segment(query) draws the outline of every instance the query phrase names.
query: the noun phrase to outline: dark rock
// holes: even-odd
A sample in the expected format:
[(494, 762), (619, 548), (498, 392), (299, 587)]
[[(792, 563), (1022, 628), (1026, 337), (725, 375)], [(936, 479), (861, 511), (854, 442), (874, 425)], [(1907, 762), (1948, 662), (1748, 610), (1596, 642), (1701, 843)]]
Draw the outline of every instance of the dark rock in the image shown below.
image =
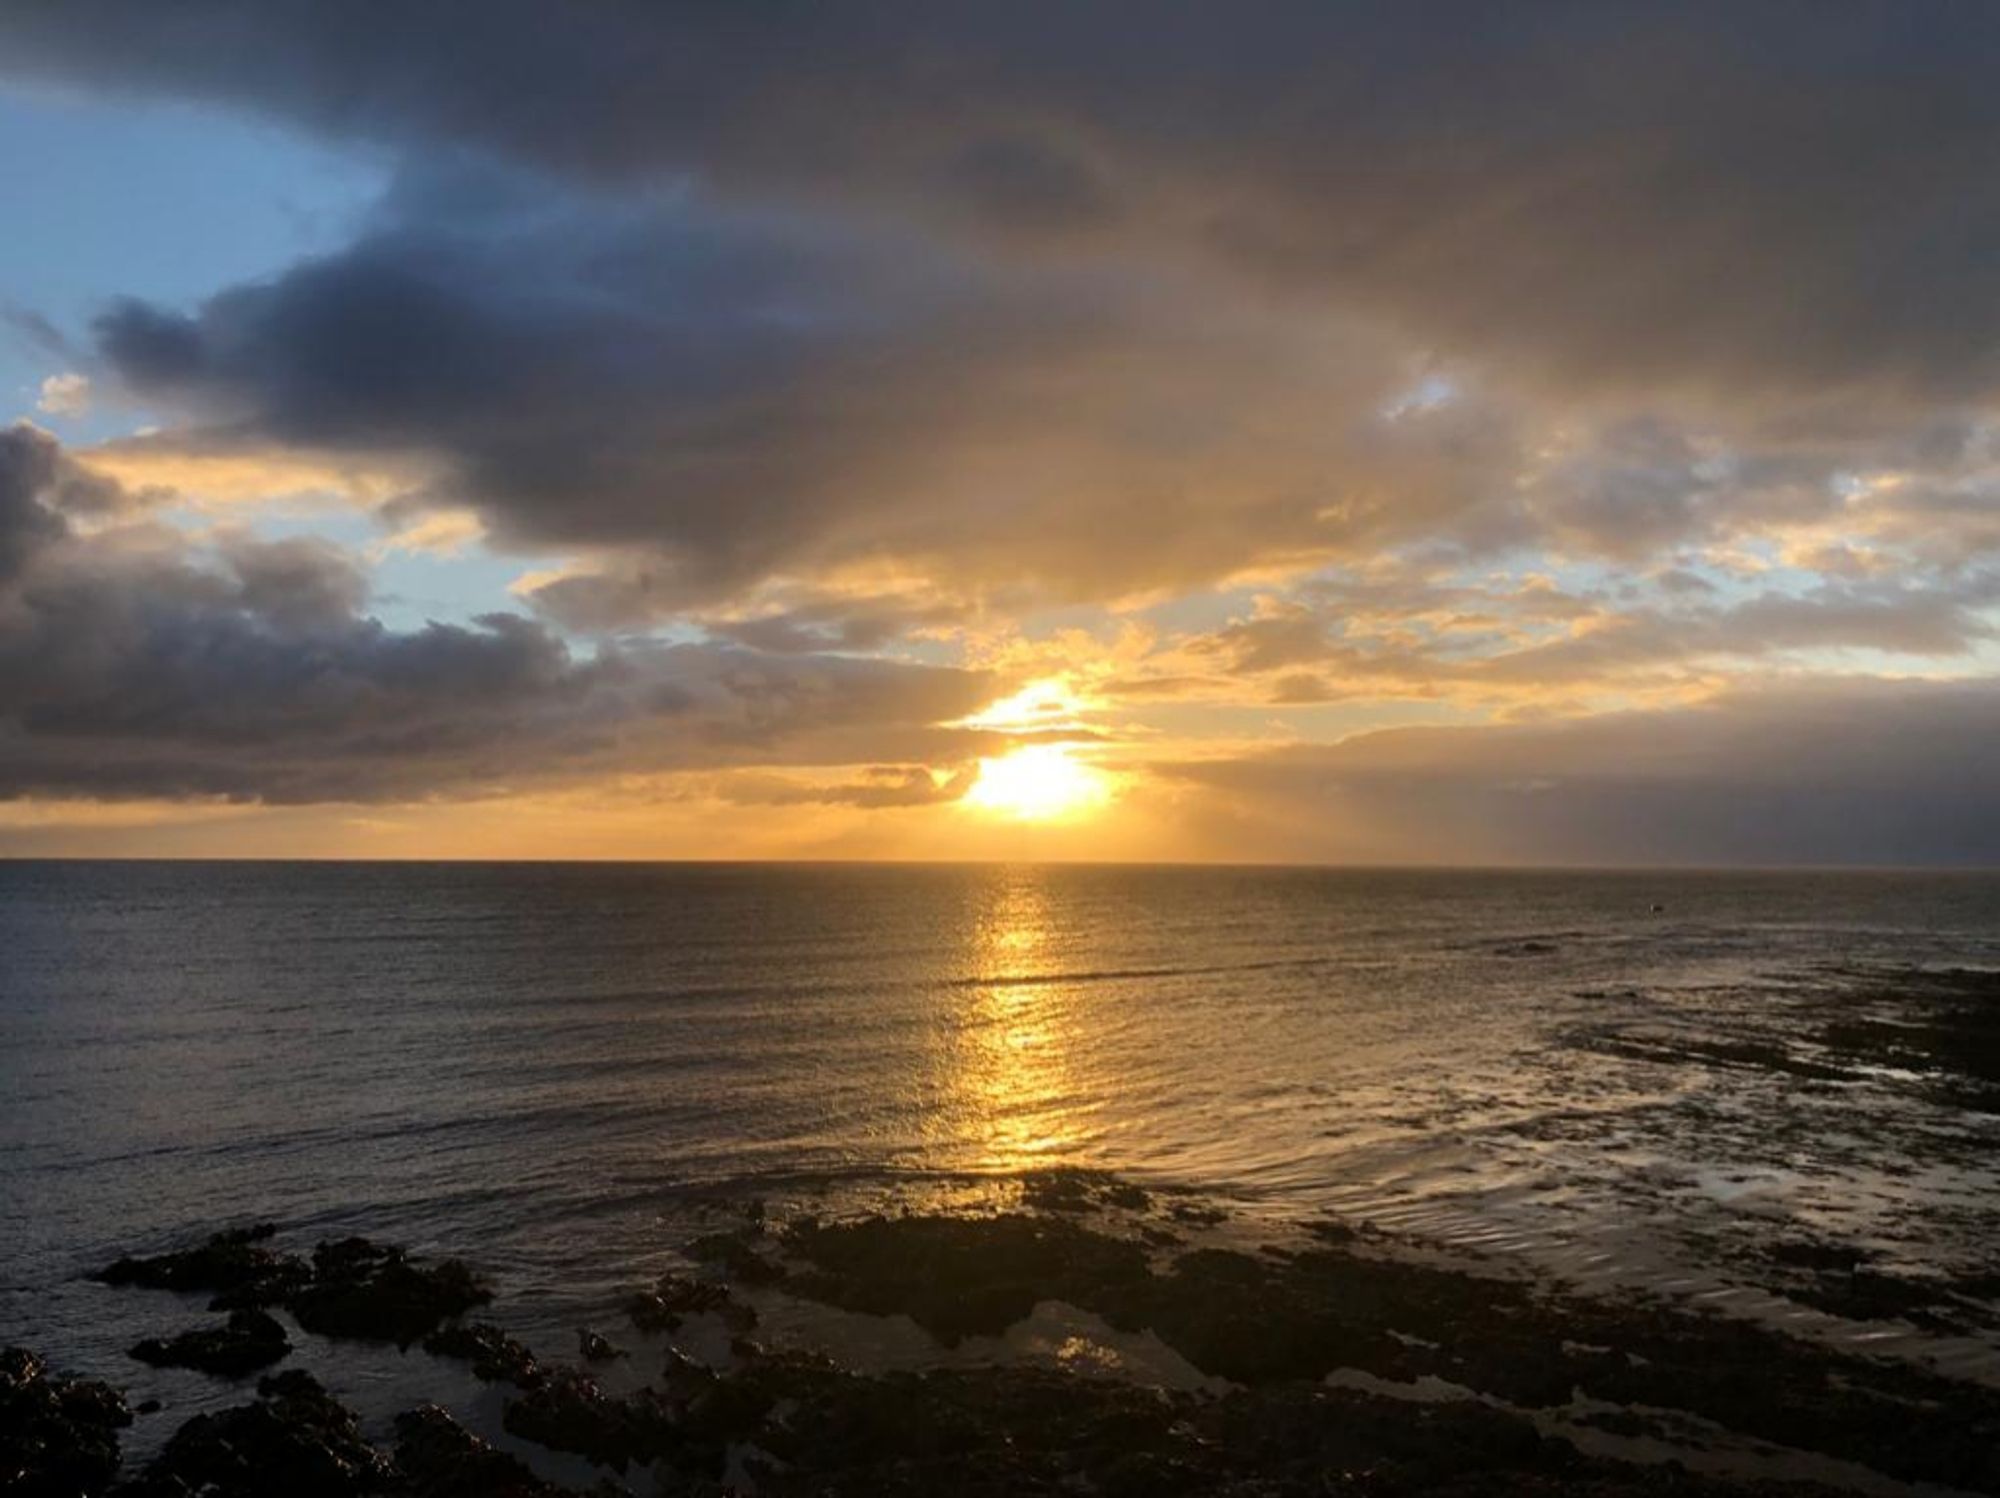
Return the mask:
[(355, 1498), (388, 1490), (395, 1474), (389, 1463), (361, 1438), (355, 1417), (308, 1374), (295, 1370), (259, 1380), (257, 1402), (188, 1420), (135, 1481), (117, 1490), (121, 1498), (179, 1498), (192, 1493), (208, 1498), (268, 1498), (277, 1491), (291, 1498)]
[(502, 1425), (511, 1433), (554, 1450), (577, 1453), (597, 1465), (613, 1468), (659, 1460), (679, 1446), (674, 1408), (665, 1397), (648, 1388), (622, 1400), (606, 1395), (591, 1376), (577, 1369), (561, 1367), (549, 1370), (542, 1382), (505, 1407)]
[(410, 1498), (557, 1498), (566, 1491), (541, 1481), (523, 1462), (498, 1451), (460, 1426), (448, 1413), (432, 1404), (396, 1416), (395, 1460)]
[(524, 1345), (506, 1335), (499, 1327), (486, 1323), (443, 1327), (426, 1337), (422, 1344), (425, 1351), (435, 1356), (470, 1362), (474, 1376), (485, 1382), (506, 1382), (522, 1388), (530, 1387), (542, 1379), (542, 1371), (531, 1351)]
[(213, 1309), (239, 1310), (283, 1306), (309, 1331), (328, 1336), (409, 1344), (447, 1320), (491, 1299), (490, 1291), (460, 1260), (446, 1260), (432, 1266), (413, 1262), (398, 1248), (378, 1245), (359, 1237), (319, 1244), (309, 1264), (265, 1247), (275, 1229), (262, 1226), (216, 1234), (200, 1248), (151, 1258), (123, 1257), (94, 1277), (106, 1283), (183, 1291), (213, 1291)]
[(1041, 1299), (1061, 1299), (1084, 1305), (1101, 1298), (1106, 1287), (1146, 1282), (1150, 1277), (1145, 1249), (1137, 1243), (1096, 1233), (1063, 1219), (1006, 1215), (985, 1220), (937, 1217), (873, 1218), (829, 1227), (808, 1219), (785, 1234), (786, 1248), (815, 1266), (813, 1273), (791, 1277), (795, 1291), (848, 1309), (879, 1314), (907, 1313), (949, 1347), (971, 1334), (997, 1334), (1030, 1313)]
[(119, 1430), (132, 1422), (121, 1394), (101, 1382), (65, 1379), (48, 1373), (40, 1358), (24, 1349), (11, 1347), (0, 1353), (0, 1492), (15, 1498), (66, 1498), (103, 1491), (117, 1473), (119, 1462)]
[(149, 1415), (159, 1412), (162, 1407), (161, 1402), (155, 1398), (149, 1398), (140, 1402), (135, 1408), (137, 1415)]
[(684, 1402), (707, 1388), (718, 1376), (714, 1370), (689, 1357), (678, 1349), (669, 1347), (663, 1360), (662, 1381), (666, 1391), (671, 1397)]
[(687, 1315), (719, 1309), (730, 1302), (731, 1296), (725, 1286), (666, 1273), (660, 1277), (651, 1291), (638, 1293), (627, 1299), (625, 1310), (635, 1326), (646, 1332), (671, 1331), (678, 1329)]
[(430, 1333), (441, 1323), (491, 1300), (491, 1291), (463, 1262), (451, 1258), (429, 1266), (410, 1261), (400, 1248), (376, 1245), (361, 1237), (321, 1244), (314, 1250), (312, 1283), (294, 1293), (285, 1303), (306, 1330), (327, 1336), (395, 1343), (406, 1346)]
[(1305, 1230), (1321, 1243), (1340, 1245), (1351, 1243), (1361, 1235), (1353, 1225), (1339, 1219), (1325, 1218), (1304, 1223)]
[(1108, 1207), (1134, 1211), (1145, 1210), (1151, 1203), (1150, 1193), (1107, 1172), (1071, 1167), (1058, 1167), (1026, 1174), (1022, 1179), (1023, 1202), (1029, 1207), (1044, 1211), (1079, 1213), (1100, 1211)]
[(311, 1277), (308, 1268), (295, 1257), (274, 1252), (265, 1245), (277, 1230), (269, 1223), (217, 1233), (198, 1248), (146, 1258), (124, 1256), (91, 1277), (105, 1284), (216, 1294), (215, 1310), (276, 1304)]
[(246, 1309), (232, 1312), (224, 1326), (202, 1328), (184, 1332), (171, 1339), (147, 1338), (130, 1349), (130, 1357), (154, 1366), (184, 1367), (224, 1377), (241, 1377), (283, 1359), (292, 1349), (283, 1326), (262, 1310)]
[(580, 1356), (587, 1362), (602, 1363), (627, 1357), (625, 1350), (616, 1346), (600, 1333), (588, 1328), (578, 1330)]
[(754, 1229), (712, 1233), (697, 1238), (688, 1245), (687, 1253), (697, 1262), (718, 1268), (731, 1280), (746, 1287), (776, 1283), (784, 1278), (784, 1268), (760, 1252), (751, 1239), (757, 1234)]

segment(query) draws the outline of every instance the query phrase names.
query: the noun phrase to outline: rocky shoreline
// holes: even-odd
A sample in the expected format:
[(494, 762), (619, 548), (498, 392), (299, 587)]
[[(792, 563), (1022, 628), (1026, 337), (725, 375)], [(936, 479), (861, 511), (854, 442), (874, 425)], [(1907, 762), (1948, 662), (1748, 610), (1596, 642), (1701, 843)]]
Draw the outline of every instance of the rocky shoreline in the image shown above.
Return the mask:
[[(497, 1291), (470, 1267), (351, 1237), (290, 1254), (268, 1225), (220, 1233), (190, 1250), (111, 1263), (96, 1278), (129, 1291), (204, 1296), (215, 1320), (132, 1346), (132, 1357), (245, 1382), (246, 1402), (189, 1419), (142, 1465), (119, 1460), (133, 1413), (109, 1382), (62, 1378), (21, 1348), (0, 1359), (0, 1494), (169, 1498), (270, 1494), (278, 1481), (299, 1498), (647, 1493), (920, 1494), (950, 1488), (984, 1494), (1720, 1494), (2000, 1490), (2000, 1390), (1664, 1304), (1573, 1297), (1474, 1265), (1438, 1263), (1380, 1235), (1319, 1220), (1288, 1242), (1229, 1247), (1207, 1235), (1222, 1214), (1210, 1205), (1081, 1171), (1032, 1175), (1001, 1211), (766, 1222), (758, 1208), (684, 1246), (690, 1270), (632, 1290), (623, 1307), (629, 1330), (580, 1328), (575, 1361), (554, 1361), (476, 1314)], [(1203, 1388), (1163, 1389), (1095, 1369), (1008, 1360), (875, 1373), (841, 1366), (814, 1349), (763, 1336), (759, 1304), (802, 1303), (912, 1321), (946, 1350), (1003, 1333), (1052, 1301), (1076, 1308), (1117, 1333), (1153, 1337), (1207, 1379)], [(581, 1488), (560, 1486), (433, 1403), (397, 1415), (391, 1441), (369, 1442), (354, 1413), (305, 1366), (315, 1347), (341, 1341), (382, 1343), (463, 1367), (502, 1396), (501, 1429), (518, 1444), (579, 1458), (594, 1475)], [(698, 1329), (706, 1357), (661, 1341)]]

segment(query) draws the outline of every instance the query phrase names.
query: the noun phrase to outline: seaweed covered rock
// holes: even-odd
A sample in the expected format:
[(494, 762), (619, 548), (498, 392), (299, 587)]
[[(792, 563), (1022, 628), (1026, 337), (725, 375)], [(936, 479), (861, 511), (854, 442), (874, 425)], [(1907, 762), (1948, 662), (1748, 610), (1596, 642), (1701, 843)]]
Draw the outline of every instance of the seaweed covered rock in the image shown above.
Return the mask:
[(232, 1312), (223, 1326), (197, 1328), (168, 1339), (148, 1338), (129, 1349), (133, 1359), (155, 1366), (185, 1367), (225, 1377), (242, 1377), (283, 1359), (292, 1349), (283, 1326), (263, 1310), (245, 1309)]
[(78, 1494), (101, 1492), (116, 1475), (119, 1463), (119, 1431), (132, 1422), (122, 1395), (104, 1383), (51, 1376), (40, 1358), (25, 1349), (11, 1347), (0, 1353), (0, 1492), (19, 1498), (72, 1498)]
[(449, 1258), (431, 1266), (410, 1260), (402, 1249), (356, 1237), (320, 1245), (314, 1250), (312, 1280), (285, 1302), (305, 1330), (333, 1337), (389, 1342), (406, 1346), (423, 1338), (442, 1323), (491, 1300), (491, 1290), (461, 1261)]
[(298, 1258), (277, 1252), (266, 1246), (277, 1230), (267, 1223), (216, 1233), (199, 1247), (150, 1257), (123, 1256), (91, 1277), (104, 1284), (170, 1290), (185, 1293), (207, 1292), (216, 1295), (215, 1310), (278, 1304), (312, 1277), (310, 1269)]
[(395, 1474), (390, 1464), (361, 1438), (356, 1418), (307, 1373), (295, 1370), (259, 1380), (257, 1402), (188, 1420), (138, 1478), (117, 1490), (120, 1498), (182, 1498), (194, 1492), (209, 1498), (266, 1498), (280, 1490), (290, 1498), (358, 1498), (390, 1489)]
[(427, 1336), (422, 1344), (425, 1351), (435, 1356), (468, 1362), (475, 1377), (484, 1382), (505, 1382), (525, 1389), (541, 1381), (543, 1373), (530, 1349), (490, 1323), (473, 1323), (443, 1327)]

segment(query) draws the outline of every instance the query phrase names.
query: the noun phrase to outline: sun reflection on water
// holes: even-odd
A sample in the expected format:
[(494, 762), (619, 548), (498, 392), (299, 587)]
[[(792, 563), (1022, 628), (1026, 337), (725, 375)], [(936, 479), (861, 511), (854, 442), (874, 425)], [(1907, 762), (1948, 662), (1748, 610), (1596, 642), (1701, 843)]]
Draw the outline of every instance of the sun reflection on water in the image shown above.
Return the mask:
[(1051, 974), (1061, 969), (1047, 891), (1032, 870), (997, 870), (994, 885), (968, 931), (968, 985), (963, 995), (954, 1093), (984, 1154), (978, 1163), (985, 1170), (1014, 1171), (1066, 1157), (1080, 1142), (1080, 1119), (1071, 1074), (1071, 1055), (1077, 1036), (1074, 988)]

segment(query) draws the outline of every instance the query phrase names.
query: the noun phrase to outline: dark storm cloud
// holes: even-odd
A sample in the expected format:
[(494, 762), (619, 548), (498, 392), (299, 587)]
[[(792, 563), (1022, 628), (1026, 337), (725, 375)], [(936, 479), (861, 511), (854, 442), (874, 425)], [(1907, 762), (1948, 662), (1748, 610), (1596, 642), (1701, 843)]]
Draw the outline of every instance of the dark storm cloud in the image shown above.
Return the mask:
[(23, 423), (0, 432), (0, 585), (9, 581), (39, 551), (63, 537), (68, 530), (60, 515), (42, 502), (56, 488), (62, 468), (61, 449), (55, 439)]
[(948, 583), (1041, 590), (1066, 601), (1207, 578), (1262, 557), (1413, 533), (1476, 503), (1493, 440), (1470, 444), (1446, 422), (1435, 440), (1385, 432), (1376, 409), (1400, 373), (1376, 348), (1372, 362), (1267, 313), (1241, 324), (1145, 278), (1077, 268), (988, 274), (941, 259), (923, 245), (642, 193), (612, 205), (555, 184), (461, 161), (406, 178), (355, 244), (271, 279), (226, 290), (190, 313), (125, 301), (98, 320), (100, 354), (129, 390), (191, 423), (174, 439), (203, 452), (273, 447), (425, 461), (439, 472), (431, 488), (396, 501), (399, 520), (428, 505), (477, 507), (497, 545), (589, 557), (538, 600), (557, 618), (587, 627), (620, 628), (726, 598), (771, 577), (893, 557)]
[(0, 434), (0, 795), (213, 796), (281, 802), (398, 799), (515, 788), (586, 772), (635, 772), (748, 762), (867, 764), (878, 751), (851, 743), (861, 727), (879, 744), (918, 743), (954, 763), (973, 750), (932, 725), (967, 714), (996, 689), (985, 674), (816, 655), (775, 656), (727, 645), (641, 646), (580, 657), (539, 622), (506, 613), (399, 633), (365, 616), (363, 578), (348, 555), (320, 541), (224, 534), (205, 550), (162, 528), (135, 525), (79, 534), (52, 507), (74, 468), (49, 436), (19, 425)]
[(617, 182), (691, 174), (726, 192), (926, 219), (993, 245), (1200, 261), (1229, 273), (1385, 313), (1434, 346), (1514, 358), (1564, 380), (1800, 388), (1864, 381), (1953, 396), (1992, 388), (2000, 294), (2000, 200), (1990, 189), (2000, 138), (2000, 12), (1951, 0), (1561, 1), (1522, 7), (1458, 0), (1005, 6), (894, 0), (838, 5), (589, 4), (398, 5), (74, 0), (62, 6), (12, 5), (0, 19), (0, 49), (11, 69), (225, 101), (395, 145), (474, 142), (580, 178)]
[[(1839, 515), (1838, 476), (1858, 468), (1953, 469), (1976, 443), (1977, 415), (1910, 402), (1982, 398), (2000, 305), (2000, 196), (1987, 189), (2000, 115), (1982, 81), (1987, 26), (1945, 8), (1359, 5), (1008, 10), (956, 6), (487, 8), (474, 28), (456, 8), (416, 6), (362, 21), (343, 6), (125, 8), (107, 1), (0, 16), (21, 67), (242, 102), (398, 146), (403, 172), (353, 245), (185, 310), (122, 302), (98, 323), (98, 353), (125, 386), (184, 423), (164, 440), (213, 451), (271, 446), (428, 463), (436, 481), (397, 504), (476, 507), (496, 545), (574, 560), (533, 602), (565, 626), (620, 631), (740, 599), (763, 582), (889, 559), (965, 599), (1068, 603), (1204, 584), (1249, 569), (1421, 544), (1471, 557), (1534, 545), (1631, 563), (1673, 547)], [(1471, 376), (1390, 420), (1417, 372), (1462, 360)]]
[(1364, 734), (1330, 747), (1302, 747), (1226, 763), (1181, 766), (1172, 773), (1223, 793), (1232, 842), (1249, 856), (1479, 862), (2000, 864), (2000, 788), (1987, 768), (2000, 723), (2000, 690), (1992, 682), (1844, 681), (1748, 685), (1702, 707), (1518, 726), (1396, 730)]

